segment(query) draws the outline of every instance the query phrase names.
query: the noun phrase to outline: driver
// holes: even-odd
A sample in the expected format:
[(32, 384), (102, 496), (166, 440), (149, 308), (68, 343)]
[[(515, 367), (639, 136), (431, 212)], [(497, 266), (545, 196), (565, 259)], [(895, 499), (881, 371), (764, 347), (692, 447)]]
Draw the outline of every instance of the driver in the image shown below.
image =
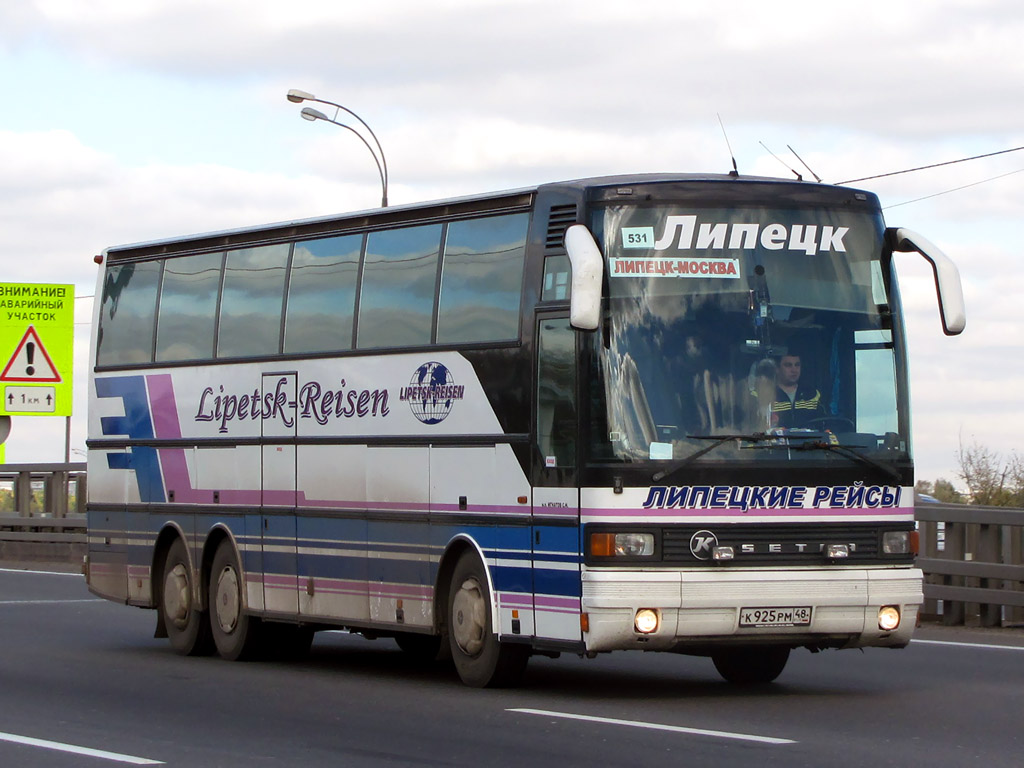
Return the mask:
[(801, 368), (801, 360), (799, 354), (784, 354), (777, 363), (775, 396), (771, 406), (770, 421), (772, 427), (787, 428), (806, 428), (811, 421), (818, 418), (822, 415), (820, 404), (821, 394), (816, 388), (800, 386)]

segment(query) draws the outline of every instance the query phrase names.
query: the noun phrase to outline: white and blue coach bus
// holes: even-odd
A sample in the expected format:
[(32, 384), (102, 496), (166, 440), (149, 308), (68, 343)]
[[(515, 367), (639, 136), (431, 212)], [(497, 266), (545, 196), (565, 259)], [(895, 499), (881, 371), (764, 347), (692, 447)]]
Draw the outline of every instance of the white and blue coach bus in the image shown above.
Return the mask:
[(451, 655), (461, 679), (472, 686), (513, 684), (532, 655), (642, 649), (710, 656), (726, 680), (768, 682), (781, 673), (791, 650), (907, 645), (922, 601), (922, 573), (914, 567), (913, 479), (905, 339), (893, 252), (917, 250), (933, 263), (943, 326), (949, 335), (964, 328), (963, 302), (957, 270), (936, 248), (907, 230), (885, 229), (875, 195), (839, 186), (733, 176), (643, 175), (587, 179), (527, 189), (110, 248), (103, 256), (93, 334), (89, 427), (88, 584), (96, 595), (157, 612), (157, 633), (186, 655), (214, 651), (231, 660), (269, 649), (304, 650), (317, 630), (330, 628), (395, 639), (402, 650), (428, 657)]

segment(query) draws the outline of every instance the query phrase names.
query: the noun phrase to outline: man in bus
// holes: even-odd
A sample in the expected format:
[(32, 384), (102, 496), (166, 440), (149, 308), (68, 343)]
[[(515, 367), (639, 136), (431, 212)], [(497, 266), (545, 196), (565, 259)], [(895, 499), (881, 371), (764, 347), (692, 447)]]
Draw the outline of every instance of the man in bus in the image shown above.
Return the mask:
[(789, 428), (807, 428), (811, 421), (821, 416), (821, 392), (813, 387), (800, 387), (801, 369), (801, 359), (799, 354), (791, 352), (780, 357), (776, 366), (776, 380), (775, 397), (771, 405), (770, 423), (772, 427)]

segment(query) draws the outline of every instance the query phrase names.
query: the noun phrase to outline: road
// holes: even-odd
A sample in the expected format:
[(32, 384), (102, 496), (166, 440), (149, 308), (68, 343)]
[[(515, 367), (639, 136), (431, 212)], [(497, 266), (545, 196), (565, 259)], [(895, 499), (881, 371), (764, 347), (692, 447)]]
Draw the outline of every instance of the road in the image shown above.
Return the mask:
[(1020, 703), (1024, 694), (1024, 631), (989, 633), (923, 628), (909, 648), (901, 651), (796, 652), (776, 685), (747, 691), (722, 682), (708, 660), (665, 654), (611, 654), (595, 660), (534, 658), (524, 685), (516, 690), (475, 690), (462, 687), (451, 668), (416, 665), (389, 640), (370, 641), (340, 633), (319, 634), (310, 657), (300, 662), (228, 663), (215, 658), (180, 658), (165, 641), (152, 638), (156, 614), (94, 599), (78, 575), (0, 570), (0, 766), (45, 767), (159, 764), (186, 766), (504, 766), (771, 766), (1020, 766), (1024, 758)]

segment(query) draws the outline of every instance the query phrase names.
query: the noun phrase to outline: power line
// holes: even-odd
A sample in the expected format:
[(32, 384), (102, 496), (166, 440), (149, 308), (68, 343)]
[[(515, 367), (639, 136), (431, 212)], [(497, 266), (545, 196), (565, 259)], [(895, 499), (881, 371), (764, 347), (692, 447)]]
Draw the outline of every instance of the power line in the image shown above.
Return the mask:
[(1024, 172), (1024, 168), (1017, 170), (954, 188), (922, 197), (883, 207), (883, 211), (909, 204), (925, 200), (972, 187), (1019, 173)]
[(838, 182), (838, 185), (854, 183), (908, 173), (960, 163), (1014, 152), (1024, 150), (1024, 146), (993, 152), (960, 159), (892, 172), (866, 177)]

